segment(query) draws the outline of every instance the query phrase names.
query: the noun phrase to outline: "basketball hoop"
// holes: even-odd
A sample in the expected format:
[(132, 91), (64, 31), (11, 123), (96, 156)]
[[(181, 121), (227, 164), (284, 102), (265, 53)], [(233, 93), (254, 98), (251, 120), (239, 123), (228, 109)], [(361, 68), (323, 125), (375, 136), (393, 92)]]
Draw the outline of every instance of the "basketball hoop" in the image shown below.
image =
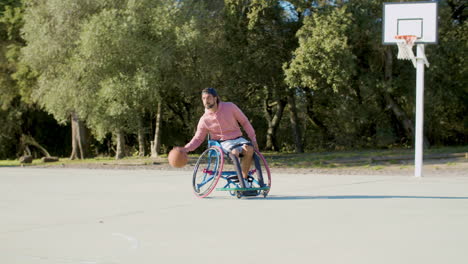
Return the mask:
[(398, 49), (399, 50), (397, 58), (405, 60), (409, 60), (415, 57), (412, 48), (417, 37), (413, 35), (398, 35), (394, 37), (397, 41)]
[(414, 66), (416, 67), (416, 59), (412, 49), (414, 44), (417, 37), (414, 35), (396, 35), (395, 38), (397, 40), (396, 42), (398, 46), (398, 53), (397, 58), (399, 59), (406, 60), (410, 60), (412, 61)]

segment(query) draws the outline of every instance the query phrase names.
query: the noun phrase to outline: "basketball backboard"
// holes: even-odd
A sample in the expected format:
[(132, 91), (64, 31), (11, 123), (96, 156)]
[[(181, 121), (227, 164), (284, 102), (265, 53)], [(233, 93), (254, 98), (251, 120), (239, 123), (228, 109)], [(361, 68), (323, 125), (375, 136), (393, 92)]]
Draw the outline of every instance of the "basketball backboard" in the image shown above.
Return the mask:
[(438, 8), (437, 2), (433, 1), (422, 2), (398, 2), (384, 3), (383, 8), (383, 44), (396, 44), (397, 40), (394, 36), (401, 35), (415, 35), (417, 38), (415, 42), (417, 44), (435, 44), (438, 40), (437, 26)]

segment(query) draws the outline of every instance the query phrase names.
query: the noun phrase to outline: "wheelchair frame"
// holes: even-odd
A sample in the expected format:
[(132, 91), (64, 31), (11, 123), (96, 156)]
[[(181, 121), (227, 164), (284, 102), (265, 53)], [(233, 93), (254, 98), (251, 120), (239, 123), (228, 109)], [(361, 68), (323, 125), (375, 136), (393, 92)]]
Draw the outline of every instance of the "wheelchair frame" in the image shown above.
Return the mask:
[[(219, 142), (214, 140), (208, 140), (208, 147), (200, 156), (194, 168), (193, 179), (192, 183), (195, 195), (201, 198), (205, 198), (214, 190), (220, 179), (224, 179), (225, 182), (222, 188), (217, 188), (216, 191), (227, 191), (233, 196), (240, 198), (246, 196), (257, 196), (262, 194), (265, 198), (268, 194), (271, 187), (271, 174), (267, 163), (261, 152), (255, 151), (253, 158), (254, 169), (250, 170), (248, 180), (252, 186), (251, 188), (246, 188), (242, 175), (240, 161), (236, 156), (230, 153), (224, 153)], [(236, 171), (224, 171), (225, 156), (226, 156), (232, 161)]]

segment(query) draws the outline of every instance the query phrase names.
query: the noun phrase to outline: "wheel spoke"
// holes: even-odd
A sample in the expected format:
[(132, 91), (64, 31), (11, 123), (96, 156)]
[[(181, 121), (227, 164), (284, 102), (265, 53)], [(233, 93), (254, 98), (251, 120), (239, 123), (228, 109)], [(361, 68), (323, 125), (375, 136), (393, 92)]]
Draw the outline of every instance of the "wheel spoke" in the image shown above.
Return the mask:
[(222, 171), (222, 167), (223, 161), (222, 153), (219, 147), (213, 146), (202, 153), (199, 158), (195, 166), (193, 177), (193, 188), (196, 195), (200, 197), (205, 197), (210, 194), (216, 185), (218, 181)]

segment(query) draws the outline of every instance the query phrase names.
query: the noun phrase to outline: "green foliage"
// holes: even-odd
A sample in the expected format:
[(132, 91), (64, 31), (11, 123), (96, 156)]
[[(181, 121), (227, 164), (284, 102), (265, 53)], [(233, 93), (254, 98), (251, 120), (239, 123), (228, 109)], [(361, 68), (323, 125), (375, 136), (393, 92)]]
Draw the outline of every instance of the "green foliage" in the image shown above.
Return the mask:
[(164, 90), (172, 87), (164, 87), (175, 79), (165, 79), (172, 73), (168, 71), (174, 62), (173, 52), (174, 47), (170, 42), (177, 42), (177, 29), (170, 25), (175, 22), (170, 19), (176, 17), (172, 5), (158, 4), (153, 1), (134, 2), (130, 0), (127, 5), (112, 9), (105, 10), (93, 16), (83, 24), (78, 51), (74, 59), (74, 66), (83, 78), (82, 85), (79, 89), (84, 93), (93, 97), (85, 114), (89, 124), (94, 130), (98, 138), (103, 138), (106, 134), (120, 129), (129, 133), (135, 133), (141, 124), (136, 121), (142, 118), (146, 112), (153, 112), (157, 99), (164, 95)]
[(0, 159), (4, 159), (14, 157), (17, 151), (16, 147), (17, 137), (21, 133), (20, 129), (22, 109), (18, 108), (9, 107), (7, 110), (0, 109), (0, 122), (1, 126), (0, 133)]
[[(91, 128), (95, 139), (109, 140), (109, 135), (121, 129), (128, 134), (129, 144), (134, 144), (133, 134), (142, 129), (150, 140), (154, 129), (154, 118), (158, 102), (163, 102), (162, 139), (163, 148), (184, 144), (192, 136), (203, 108), (200, 102), (200, 90), (208, 86), (216, 86), (223, 100), (236, 102), (252, 121), (261, 143), (279, 103), (285, 103), (292, 92), (296, 97), (303, 142), (307, 150), (363, 148), (375, 147), (386, 148), (411, 146), (411, 137), (402, 125), (402, 118), (411, 123), (415, 105), (414, 91), (415, 73), (411, 63), (395, 60), (396, 47), (381, 45), (382, 1), (355, 0), (351, 1), (313, 1), (233, 0), (217, 1), (186, 0), (182, 1), (144, 0), (57, 0), (37, 1), (1, 0), (0, 5), (0, 120), (0, 157), (14, 155), (17, 136), (41, 126), (25, 117), (51, 121), (34, 107), (35, 103), (61, 123), (66, 123), (73, 111)], [(437, 145), (466, 144), (468, 137), (468, 83), (466, 61), (468, 46), (465, 5), (460, 1), (439, 1), (439, 44), (427, 46), (426, 52), (431, 65), (426, 71), (425, 130), (430, 142)], [(280, 149), (287, 151), (294, 149), (288, 116), (293, 109), (288, 105), (277, 129), (277, 137)], [(396, 116), (396, 106), (405, 117)]]
[(14, 1), (0, 1), (0, 125), (0, 158), (8, 158), (17, 156), (19, 138), (22, 133), (29, 133), (25, 130), (24, 126), (28, 119), (27, 113), (37, 111), (37, 109), (30, 105), (29, 94), (31, 90), (23, 85), (25, 78), (20, 77), (19, 72), (24, 72), (24, 65), (19, 62), (20, 48), (25, 45), (20, 35), (20, 29), (23, 25), (23, 9), (19, 0)]
[(350, 78), (355, 74), (355, 57), (348, 42), (348, 33), (351, 29), (352, 25), (352, 21), (350, 13), (346, 12), (346, 7), (339, 8), (330, 8), (320, 13), (308, 17), (304, 20), (304, 24), (297, 34), (299, 41), (299, 46), (294, 53), (294, 57), (290, 64), (285, 68), (286, 78), (286, 82), (291, 86), (299, 86), (308, 87), (315, 90), (324, 87), (328, 87), (332, 89), (336, 92), (345, 88), (349, 83)]
[[(333, 146), (345, 146), (352, 142), (357, 143), (360, 132), (359, 128), (366, 113), (362, 111), (356, 98), (356, 93), (353, 87), (353, 81), (356, 77), (357, 71), (357, 59), (349, 36), (353, 33), (355, 21), (347, 6), (341, 7), (328, 7), (305, 18), (303, 26), (297, 33), (299, 47), (293, 52), (293, 58), (289, 63), (284, 65), (286, 83), (292, 87), (299, 87), (303, 90), (299, 95), (304, 96), (301, 102), (307, 110), (307, 115), (314, 116), (315, 121), (311, 122), (315, 127), (305, 128), (306, 133), (314, 135), (314, 138), (306, 137), (308, 145), (313, 144), (320, 147), (316, 142), (323, 142), (323, 136), (334, 138)], [(330, 145), (325, 147), (329, 149)]]
[(18, 50), (20, 40), (19, 33), (19, 29), (22, 25), (22, 15), (21, 8), (10, 6), (16, 2), (14, 1), (8, 1), (7, 3), (3, 2), (1, 7), (2, 12), (0, 18), (0, 37), (1, 35), (0, 44), (0, 108), (4, 110), (8, 109), (10, 102), (19, 95), (18, 90), (12, 77), (15, 71), (17, 64)]
[[(449, 143), (454, 144), (462, 144), (468, 140), (468, 70), (466, 66), (468, 55), (468, 24), (466, 20), (451, 20), (452, 16), (457, 13), (450, 6), (445, 3), (441, 3), (439, 7), (441, 19), (439, 23), (439, 41), (438, 45), (432, 45), (426, 48), (427, 56), (431, 64), (426, 72), (425, 93), (425, 116), (427, 131), (433, 144), (442, 145)], [(448, 1), (454, 3), (455, 1)]]

